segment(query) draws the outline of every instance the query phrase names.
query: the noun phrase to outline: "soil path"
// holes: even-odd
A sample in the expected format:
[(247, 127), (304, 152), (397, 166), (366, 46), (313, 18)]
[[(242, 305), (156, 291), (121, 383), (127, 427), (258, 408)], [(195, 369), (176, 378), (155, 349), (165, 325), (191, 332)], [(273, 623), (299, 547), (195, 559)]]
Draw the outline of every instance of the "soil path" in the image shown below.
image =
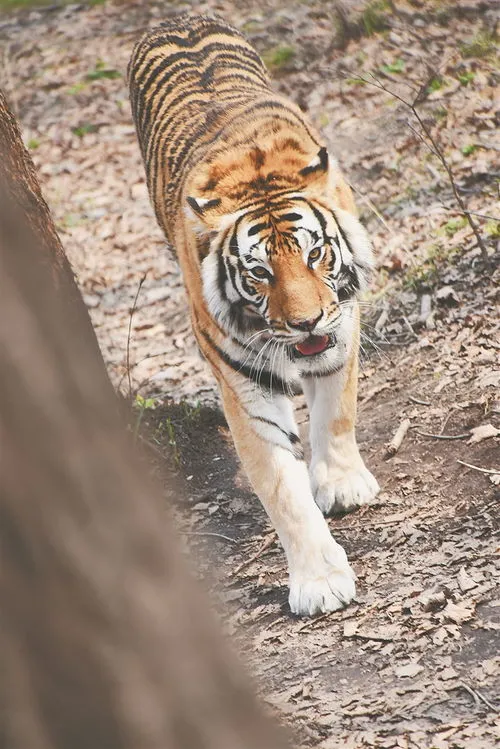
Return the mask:
[[(499, 595), (494, 559), (498, 544), (498, 438), (474, 429), (499, 425), (498, 311), (494, 270), (484, 271), (468, 225), (454, 208), (447, 176), (416, 134), (407, 127), (408, 109), (383, 92), (356, 79), (373, 73), (392, 90), (406, 96), (426, 81), (422, 113), (443, 148), (471, 210), (493, 218), (498, 212), (495, 178), (494, 37), (494, 3), (474, 1), (441, 4), (432, 2), (352, 3), (343, 23), (332, 2), (262, 2), (256, 12), (247, 2), (131, 3), (55, 7), (0, 16), (1, 84), (9, 94), (42, 177), (43, 185), (90, 310), (112, 378), (124, 390), (153, 400), (138, 400), (134, 417), (153, 449), (152, 470), (173, 462), (182, 482), (184, 499), (176, 502), (178, 516), (204, 574), (213, 581), (227, 629), (239, 644), (269, 703), (293, 726), (302, 745), (332, 747), (493, 747), (498, 739)], [(164, 16), (195, 5), (198, 12), (217, 11), (244, 31), (263, 54), (279, 89), (292, 96), (317, 124), (357, 190), (363, 217), (373, 236), (379, 271), (366, 307), (365, 349), (360, 386), (359, 438), (364, 456), (383, 488), (377, 504), (330, 522), (336, 538), (344, 545), (359, 577), (357, 602), (342, 612), (309, 620), (291, 618), (287, 608), (284, 559), (262, 509), (241, 474), (217, 402), (213, 379), (198, 355), (190, 330), (180, 275), (153, 220), (130, 116), (124, 73), (134, 38)], [(385, 460), (385, 445), (405, 417), (413, 425), (396, 456)], [(499, 223), (479, 218), (494, 268)], [(306, 431), (306, 414), (299, 399), (298, 416)]]

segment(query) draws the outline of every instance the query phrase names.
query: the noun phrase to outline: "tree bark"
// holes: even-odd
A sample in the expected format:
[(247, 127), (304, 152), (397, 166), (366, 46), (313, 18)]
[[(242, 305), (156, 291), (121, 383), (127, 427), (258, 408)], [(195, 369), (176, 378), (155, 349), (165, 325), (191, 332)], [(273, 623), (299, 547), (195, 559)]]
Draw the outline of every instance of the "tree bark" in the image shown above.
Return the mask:
[(204, 598), (189, 575), (158, 487), (149, 482), (147, 465), (137, 457), (111, 398), (107, 376), (69, 269), (30, 163), (18, 148), (18, 130), (1, 99), (0, 131), (4, 165), (0, 173), (0, 745), (4, 749), (283, 749), (288, 743), (272, 721), (264, 717), (251, 688), (219, 635)]
[[(20, 130), (15, 118), (9, 108), (5, 95), (0, 88), (0, 179), (7, 194), (18, 208), (19, 215), (37, 240), (37, 254), (34, 260), (50, 269), (54, 292), (58, 294), (63, 302), (63, 316), (68, 319), (70, 325), (77, 325), (101, 361), (102, 371), (106, 372), (96, 337), (89, 315), (75, 281), (74, 275), (59, 238), (48, 206), (43, 197), (35, 167), (31, 158), (23, 143)], [(112, 396), (111, 384), (109, 384), (109, 396)]]

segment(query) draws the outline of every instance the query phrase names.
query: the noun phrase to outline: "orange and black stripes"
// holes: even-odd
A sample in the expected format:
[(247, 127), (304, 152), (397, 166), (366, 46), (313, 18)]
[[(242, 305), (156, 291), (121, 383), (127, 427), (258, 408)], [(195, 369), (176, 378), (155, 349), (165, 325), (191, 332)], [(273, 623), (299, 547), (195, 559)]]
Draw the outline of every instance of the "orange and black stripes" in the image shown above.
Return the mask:
[(199, 16), (181, 15), (170, 19), (147, 33), (136, 45), (129, 66), (129, 78), (132, 109), (142, 154), (146, 165), (149, 189), (159, 221), (169, 236), (183, 184), (189, 172), (206, 154), (210, 148), (220, 151), (238, 147), (239, 142), (258, 137), (265, 122), (273, 121), (278, 113), (281, 126), (307, 128), (299, 112), (272, 92), (265, 67), (257, 53), (239, 33), (221, 19)]

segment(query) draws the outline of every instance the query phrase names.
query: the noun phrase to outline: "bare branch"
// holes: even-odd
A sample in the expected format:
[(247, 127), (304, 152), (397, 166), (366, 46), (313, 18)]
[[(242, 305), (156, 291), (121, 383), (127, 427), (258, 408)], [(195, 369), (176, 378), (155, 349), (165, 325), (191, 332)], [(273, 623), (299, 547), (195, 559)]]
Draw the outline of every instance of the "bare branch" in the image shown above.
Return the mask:
[[(441, 163), (446, 172), (456, 201), (462, 213), (466, 218), (480, 249), (482, 258), (485, 265), (489, 265), (489, 258), (486, 246), (482, 238), (478, 227), (458, 190), (452, 170), (440, 146), (417, 109), (417, 105), (423, 101), (428, 86), (430, 81), (429, 80), (421, 86), (414, 100), (409, 102), (396, 92), (391, 90), (372, 73), (370, 73), (371, 80), (362, 76), (356, 76), (362, 81), (383, 91), (399, 101), (410, 110), (420, 126), (427, 140), (426, 146)], [(425, 143), (423, 136), (409, 123), (408, 123), (413, 132)]]

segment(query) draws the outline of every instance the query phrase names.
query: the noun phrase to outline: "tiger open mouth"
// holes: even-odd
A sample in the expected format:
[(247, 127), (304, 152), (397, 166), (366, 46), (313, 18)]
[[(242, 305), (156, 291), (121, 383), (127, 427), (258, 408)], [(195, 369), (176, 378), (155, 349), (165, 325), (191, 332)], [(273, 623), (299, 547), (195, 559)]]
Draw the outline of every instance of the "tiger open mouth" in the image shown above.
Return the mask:
[(323, 352), (335, 344), (334, 336), (330, 335), (315, 335), (311, 334), (304, 340), (298, 343), (293, 346), (295, 356), (302, 357), (308, 357), (317, 355)]

